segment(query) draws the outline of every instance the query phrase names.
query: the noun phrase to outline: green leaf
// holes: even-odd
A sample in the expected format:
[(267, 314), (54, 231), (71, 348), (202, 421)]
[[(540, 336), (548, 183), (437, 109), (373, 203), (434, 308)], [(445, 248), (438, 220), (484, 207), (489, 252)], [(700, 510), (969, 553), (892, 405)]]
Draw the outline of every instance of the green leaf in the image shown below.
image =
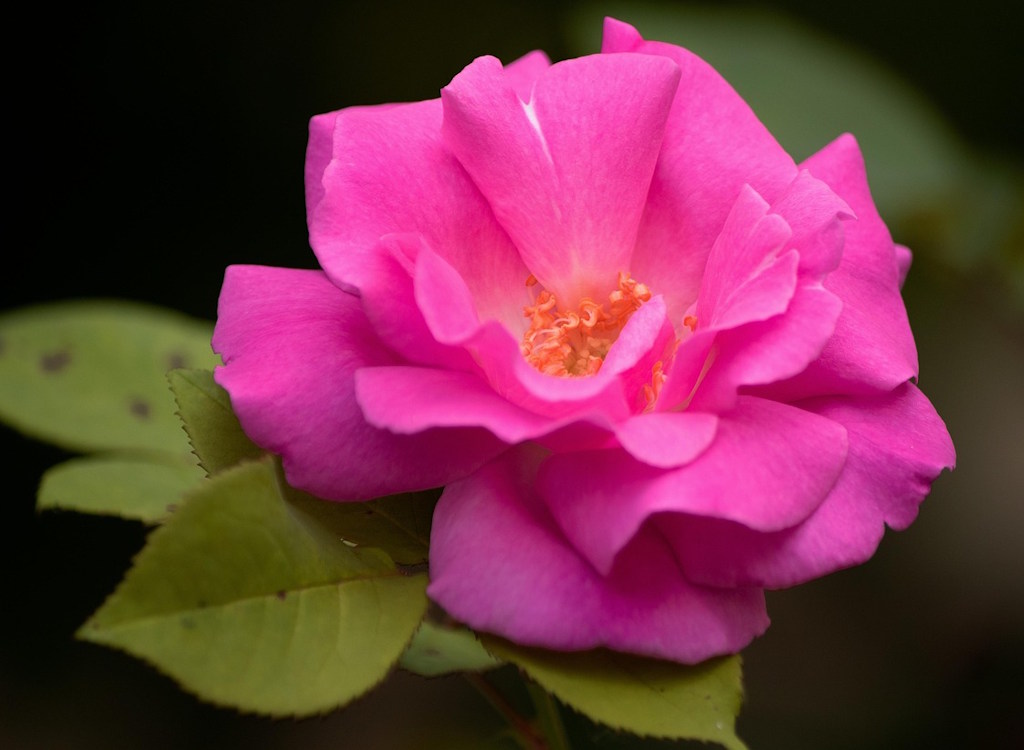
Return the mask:
[(213, 367), (217, 361), (210, 347), (211, 325), (168, 310), (134, 303), (107, 301), (79, 301), (24, 308), (0, 316), (0, 419), (29, 435), (74, 451), (161, 450), (188, 455), (188, 445), (174, 412), (173, 401), (164, 376), (169, 369), (186, 366)]
[(246, 436), (233, 411), (228, 393), (214, 381), (212, 372), (207, 370), (190, 370), (178, 369), (166, 374), (178, 408), (178, 413), (201, 466), (211, 475), (245, 460), (259, 458), (264, 452)]
[[(326, 501), (288, 486), (278, 461), (278, 483), (289, 502), (317, 520), (335, 536), (353, 545), (376, 547), (404, 566), (424, 566), (427, 561), (431, 518), (439, 493), (432, 492), (397, 495), (366, 502), (342, 502)], [(243, 461), (260, 457), (264, 453), (244, 433), (232, 409), (229, 396), (213, 379), (213, 372), (197, 370), (175, 370), (168, 375), (182, 421), (200, 463), (211, 475)]]
[(384, 551), (399, 564), (411, 567), (427, 565), (431, 521), (434, 508), (440, 495), (438, 491), (412, 493), (390, 496), (367, 502), (337, 502), (325, 501), (289, 488), (289, 500), (315, 518), (340, 538), (354, 545), (375, 547)]
[(98, 456), (72, 459), (49, 469), (43, 476), (38, 494), (37, 507), (42, 510), (60, 509), (88, 513), (114, 515), (150, 523), (162, 522), (175, 508), (185, 493), (204, 479), (204, 473), (188, 458), (155, 454), (150, 456)]
[(530, 677), (563, 702), (594, 720), (620, 730), (651, 737), (713, 741), (731, 750), (746, 748), (735, 732), (735, 720), (742, 702), (741, 662), (738, 655), (714, 659), (692, 666), (683, 665), (604, 650), (568, 653), (521, 647), (486, 635), (482, 640), (487, 650), (502, 659), (517, 665)]
[(343, 705), (380, 682), (400, 657), (424, 615), (426, 576), (405, 576), (379, 550), (351, 548), (335, 539), (324, 527), (282, 498), (271, 458), (226, 470), (200, 485), (167, 523), (156, 529), (119, 588), (77, 634), (83, 639), (121, 649), (147, 660), (207, 701), (274, 716), (315, 714)]
[(449, 626), (427, 619), (422, 622), (415, 636), (399, 662), (400, 666), (409, 671), (428, 677), (455, 672), (468, 671), (482, 671), (499, 666), (503, 663), (486, 651), (473, 632), (463, 627)]

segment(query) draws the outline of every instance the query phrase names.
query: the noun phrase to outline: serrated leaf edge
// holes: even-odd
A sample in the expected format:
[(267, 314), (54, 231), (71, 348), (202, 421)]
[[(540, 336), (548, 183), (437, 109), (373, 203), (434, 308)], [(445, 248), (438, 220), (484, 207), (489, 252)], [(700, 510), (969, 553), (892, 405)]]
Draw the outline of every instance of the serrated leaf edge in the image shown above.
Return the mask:
[[(480, 634), (480, 640), (486, 650), (497, 658), (515, 665), (525, 676), (550, 693), (562, 704), (595, 722), (618, 732), (623, 732), (636, 736), (670, 740), (686, 740), (717, 743), (729, 750), (748, 750), (747, 746), (735, 732), (735, 717), (724, 717), (722, 731), (728, 731), (731, 736), (720, 738), (684, 736), (639, 730), (631, 727), (617, 726), (606, 719), (592, 714), (574, 700), (565, 697), (549, 687), (535, 675), (531, 666), (523, 663), (515, 657), (519, 646), (487, 634)], [(640, 680), (653, 693), (674, 709), (678, 708), (646, 681)], [(618, 663), (613, 661), (616, 670), (633, 678), (637, 676), (633, 673), (623, 669)], [(546, 650), (538, 647), (522, 647), (540, 651)], [(739, 702), (742, 702), (742, 686), (740, 686)], [(608, 654), (612, 656), (620, 653), (608, 650)], [(622, 653), (621, 656), (630, 657), (635, 655)], [(730, 658), (729, 655), (714, 658)]]

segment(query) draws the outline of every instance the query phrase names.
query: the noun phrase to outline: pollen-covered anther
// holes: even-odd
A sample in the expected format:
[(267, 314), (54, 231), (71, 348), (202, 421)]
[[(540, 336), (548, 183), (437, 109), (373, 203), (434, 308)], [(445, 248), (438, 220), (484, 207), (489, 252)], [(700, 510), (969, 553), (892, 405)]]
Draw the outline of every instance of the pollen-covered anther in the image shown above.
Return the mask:
[(652, 410), (657, 400), (666, 378), (663, 370), (664, 366), (662, 360), (658, 360), (652, 367), (652, 374), (651, 383), (643, 386), (642, 392), (645, 404), (644, 412), (648, 412)]
[[(531, 320), (521, 344), (522, 355), (542, 373), (563, 377), (591, 375), (598, 372), (608, 352), (631, 315), (645, 302), (651, 298), (651, 293), (645, 285), (636, 281), (626, 272), (619, 272), (618, 287), (609, 294), (607, 307), (588, 297), (581, 300), (575, 310), (559, 309), (555, 296), (547, 290), (540, 291), (533, 304), (524, 307), (524, 315)], [(528, 287), (536, 284), (536, 279), (531, 274), (526, 283)]]

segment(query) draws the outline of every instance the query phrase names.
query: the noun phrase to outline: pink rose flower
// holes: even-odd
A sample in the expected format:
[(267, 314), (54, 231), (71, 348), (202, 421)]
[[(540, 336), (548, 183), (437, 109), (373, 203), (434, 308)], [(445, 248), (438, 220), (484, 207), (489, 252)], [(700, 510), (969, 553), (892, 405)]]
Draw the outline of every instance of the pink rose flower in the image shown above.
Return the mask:
[(552, 64), (538, 51), (504, 67), (491, 56), (472, 61), (433, 101), (351, 108), (313, 118), (305, 170), (311, 242), (323, 272), (235, 265), (226, 273), (213, 345), (226, 362), (216, 373), (249, 436), (282, 457), (290, 483), (324, 498), (350, 501), (444, 485), (431, 537), (429, 595), (461, 622), (523, 643), (570, 651), (601, 646), (689, 663), (742, 648), (768, 627), (763, 591), (796, 584), (869, 559), (885, 529), (908, 527), (935, 477), (955, 460), (945, 425), (915, 384), (918, 358), (899, 289), (911, 255), (893, 242), (872, 202), (858, 145), (846, 134), (797, 166), (728, 84), (707, 64), (683, 48), (645, 40), (627, 24), (608, 19), (601, 54)]

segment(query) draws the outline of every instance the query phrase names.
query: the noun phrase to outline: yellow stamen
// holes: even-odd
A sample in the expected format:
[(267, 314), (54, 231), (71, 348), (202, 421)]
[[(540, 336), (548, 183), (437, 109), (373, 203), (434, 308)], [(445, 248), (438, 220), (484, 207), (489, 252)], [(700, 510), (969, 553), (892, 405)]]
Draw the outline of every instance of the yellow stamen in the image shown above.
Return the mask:
[[(542, 373), (563, 377), (592, 375), (598, 372), (608, 352), (631, 315), (645, 302), (651, 298), (651, 293), (645, 285), (632, 279), (629, 273), (621, 271), (618, 275), (618, 288), (610, 293), (607, 308), (590, 298), (581, 300), (576, 310), (559, 310), (555, 296), (546, 290), (541, 290), (533, 304), (524, 307), (524, 316), (531, 320), (521, 344), (522, 355)], [(534, 286), (538, 281), (532, 274), (527, 280), (527, 286)]]
[(658, 360), (652, 367), (652, 379), (650, 384), (645, 384), (642, 388), (645, 405), (644, 411), (648, 412), (652, 410), (666, 379), (663, 369), (664, 365), (662, 360)]

